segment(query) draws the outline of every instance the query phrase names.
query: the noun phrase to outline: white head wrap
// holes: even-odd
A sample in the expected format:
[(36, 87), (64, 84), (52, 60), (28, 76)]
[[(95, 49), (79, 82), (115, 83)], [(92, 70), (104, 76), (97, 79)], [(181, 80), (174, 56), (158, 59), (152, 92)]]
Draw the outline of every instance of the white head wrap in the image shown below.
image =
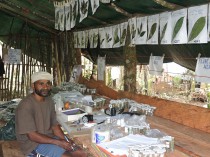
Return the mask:
[(50, 73), (46, 72), (37, 72), (33, 73), (31, 77), (32, 83), (33, 83), (39, 80), (47, 80), (52, 81), (53, 79), (53, 77)]

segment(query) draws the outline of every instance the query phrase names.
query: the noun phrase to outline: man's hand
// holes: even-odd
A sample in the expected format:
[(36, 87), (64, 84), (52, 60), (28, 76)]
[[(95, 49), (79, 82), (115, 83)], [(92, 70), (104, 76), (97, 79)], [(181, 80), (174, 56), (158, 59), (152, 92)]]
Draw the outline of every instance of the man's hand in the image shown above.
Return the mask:
[(74, 146), (75, 148), (74, 143), (68, 142), (65, 140), (59, 139), (61, 140), (57, 140), (56, 145), (57, 145), (69, 151), (74, 151)]

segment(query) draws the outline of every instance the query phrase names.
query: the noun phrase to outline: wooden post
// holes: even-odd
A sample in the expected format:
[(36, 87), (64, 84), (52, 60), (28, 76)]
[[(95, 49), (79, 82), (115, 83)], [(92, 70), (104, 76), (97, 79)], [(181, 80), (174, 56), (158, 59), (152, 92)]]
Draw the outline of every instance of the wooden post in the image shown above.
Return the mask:
[(123, 49), (124, 59), (124, 91), (127, 91), (135, 93), (136, 91), (136, 66), (137, 62), (136, 53), (136, 46), (130, 44), (130, 35), (129, 26), (128, 24), (127, 35), (125, 45)]
[(73, 34), (71, 31), (68, 35), (69, 40), (68, 44), (69, 42), (68, 47), (69, 47), (68, 51), (69, 49), (68, 54), (68, 62), (69, 68), (68, 66), (69, 70), (68, 68), (69, 78), (68, 78), (70, 81), (70, 78), (74, 65), (81, 65), (81, 49), (78, 49), (74, 48), (74, 41)]
[(55, 54), (55, 63), (54, 63), (56, 66), (57, 72), (56, 70), (57, 74), (57, 83), (60, 84), (61, 82), (61, 77), (60, 66), (58, 56), (58, 46), (56, 38), (54, 41), (54, 45), (55, 47), (54, 48), (55, 52), (54, 56)]

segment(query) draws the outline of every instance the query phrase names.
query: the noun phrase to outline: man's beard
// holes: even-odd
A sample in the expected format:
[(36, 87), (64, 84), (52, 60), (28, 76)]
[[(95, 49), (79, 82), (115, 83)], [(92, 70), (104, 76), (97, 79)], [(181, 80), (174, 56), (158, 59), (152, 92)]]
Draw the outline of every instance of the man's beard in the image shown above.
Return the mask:
[(34, 92), (38, 95), (42, 97), (47, 97), (51, 95), (51, 88), (50, 90), (46, 89), (41, 89), (39, 90), (35, 89)]

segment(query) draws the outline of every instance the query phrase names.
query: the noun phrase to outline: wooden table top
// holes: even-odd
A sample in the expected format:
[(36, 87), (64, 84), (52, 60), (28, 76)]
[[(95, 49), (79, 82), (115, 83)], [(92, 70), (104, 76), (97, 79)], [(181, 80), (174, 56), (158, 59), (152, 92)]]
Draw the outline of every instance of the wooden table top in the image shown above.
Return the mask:
[[(85, 149), (84, 150), (88, 153), (88, 157), (108, 157), (108, 155), (107, 155), (99, 149), (96, 145), (91, 142), (91, 135), (87, 135), (87, 134), (83, 136), (78, 136), (73, 138), (76, 144), (77, 144), (81, 147)], [(188, 155), (183, 152), (181, 152), (179, 148), (178, 150), (176, 146), (175, 149), (173, 152), (167, 152), (165, 155), (165, 157), (192, 157), (191, 155)], [(192, 156), (194, 157), (196, 156)]]

